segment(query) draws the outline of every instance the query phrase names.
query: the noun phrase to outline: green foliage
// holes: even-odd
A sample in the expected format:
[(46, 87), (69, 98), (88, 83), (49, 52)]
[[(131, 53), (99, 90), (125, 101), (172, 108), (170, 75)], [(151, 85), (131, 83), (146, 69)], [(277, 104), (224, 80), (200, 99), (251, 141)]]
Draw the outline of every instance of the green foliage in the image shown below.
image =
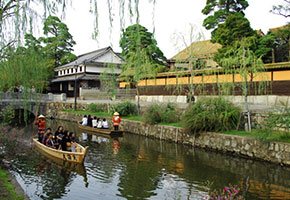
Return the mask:
[(137, 24), (125, 28), (127, 29), (124, 31), (120, 41), (120, 45), (122, 49), (122, 54), (125, 58), (126, 60), (130, 57), (131, 57), (133, 53), (137, 52), (137, 51), (139, 47), (142, 52), (143, 50), (145, 54), (144, 56), (148, 57), (150, 63), (155, 64), (163, 65), (163, 62), (167, 60), (166, 59), (162, 52), (157, 46), (157, 41), (154, 39), (153, 34), (148, 31), (144, 26)]
[(275, 14), (280, 15), (286, 18), (290, 17), (290, 1), (288, 0), (284, 0), (285, 4), (283, 5), (279, 4), (281, 5), (274, 5), (271, 11), (271, 12)]
[(273, 41), (274, 37), (271, 35), (260, 35), (251, 28), (250, 23), (247, 18), (245, 18), (242, 14), (238, 13), (234, 13), (227, 16), (226, 21), (218, 26), (212, 33), (212, 42), (221, 44), (223, 47), (218, 50), (218, 54), (215, 55), (214, 60), (220, 64), (220, 60), (226, 57), (226, 55), (229, 49), (235, 48), (236, 43), (238, 43), (242, 40), (247, 40), (248, 44), (247, 48), (254, 52), (255, 56), (258, 58), (262, 58), (266, 61), (271, 62), (271, 51), (273, 47)]
[(290, 107), (286, 104), (282, 102), (280, 103), (284, 106), (282, 107), (277, 108), (275, 112), (271, 112), (269, 115), (269, 117), (265, 120), (264, 124), (263, 124), (266, 131), (280, 130), (283, 130), (289, 133), (290, 131)]
[(128, 101), (124, 101), (126, 102), (119, 103), (115, 105), (114, 104), (112, 108), (111, 108), (109, 112), (111, 113), (109, 114), (114, 114), (112, 113), (117, 112), (121, 115), (119, 116), (128, 116), (137, 114), (137, 106), (134, 104)]
[(39, 39), (45, 44), (45, 48), (44, 49), (49, 56), (49, 57), (53, 59), (55, 63), (54, 66), (56, 67), (64, 64), (71, 61), (77, 57), (75, 55), (71, 53), (73, 50), (73, 45), (75, 45), (76, 44), (72, 36), (69, 32), (69, 30), (66, 24), (62, 23), (60, 19), (58, 17), (54, 16), (48, 16), (44, 22), (44, 26), (43, 28), (44, 34), (48, 37)]
[(290, 40), (290, 24), (288, 24), (283, 27), (277, 30), (275, 30), (269, 33), (273, 38), (273, 46), (275, 54), (275, 62), (288, 62), (290, 59), (290, 44), (289, 46)]
[(234, 135), (243, 136), (260, 139), (260, 140), (265, 141), (265, 140), (270, 141), (274, 141), (285, 142), (290, 143), (290, 134), (289, 132), (285, 132), (274, 130), (267, 130), (263, 128), (264, 129), (254, 129), (250, 132), (242, 131), (230, 130), (232, 131), (224, 131), (221, 133), (225, 134)]
[(211, 0), (207, 0), (206, 5), (202, 11), (203, 14), (209, 16), (204, 20), (203, 25), (207, 30), (216, 28), (218, 24), (224, 22), (229, 14), (238, 13), (244, 15), (244, 11), (249, 5), (247, 1), (248, 0), (235, 0), (231, 1)]
[(127, 77), (128, 81), (135, 84), (145, 75), (154, 76), (158, 73), (162, 72), (167, 70), (163, 63), (166, 59), (161, 50), (157, 46), (157, 42), (154, 38), (152, 33), (151, 33), (144, 27), (138, 24), (136, 24), (126, 28), (126, 30), (124, 31), (120, 41), (120, 45), (122, 49), (122, 54), (126, 61), (126, 64), (123, 65), (122, 68), (123, 73), (121, 74), (123, 77)]
[(89, 105), (89, 111), (94, 112), (104, 112), (105, 110), (105, 108), (103, 104), (96, 104), (92, 103), (90, 104)]
[(176, 106), (173, 104), (170, 103), (166, 105), (153, 104), (144, 112), (143, 117), (144, 122), (153, 125), (153, 124), (164, 123), (174, 123), (179, 121), (180, 119), (178, 113), (177, 115)]
[(143, 120), (144, 122), (152, 125), (155, 124), (160, 123), (161, 121), (162, 108), (161, 106), (157, 104), (154, 104), (150, 106), (149, 107), (144, 113), (143, 116)]
[(0, 61), (0, 91), (6, 91), (15, 86), (20, 86), (20, 85), (24, 86), (24, 97), (30, 97), (30, 90), (33, 85), (37, 92), (42, 92), (46, 85), (48, 80), (53, 74), (53, 64), (51, 60), (44, 56), (42, 51), (32, 46), (26, 48), (22, 47), (14, 48), (10, 48), (8, 54), (7, 58)]
[(13, 105), (9, 105), (5, 107), (5, 109), (4, 107), (0, 113), (0, 115), (3, 121), (3, 124), (8, 125), (12, 124), (15, 118), (15, 111), (13, 107)]
[(223, 47), (227, 46), (231, 46), (235, 41), (239, 41), (243, 38), (253, 36), (255, 35), (255, 31), (251, 28), (250, 23), (247, 18), (243, 15), (239, 13), (235, 13), (233, 14), (229, 14), (226, 19), (224, 23), (220, 23), (217, 28), (212, 32), (212, 36), (211, 41), (214, 43), (218, 43), (222, 45)]
[(184, 128), (186, 128), (189, 132), (194, 133), (198, 133), (204, 131), (217, 131), (230, 130), (236, 128), (238, 123), (241, 110), (230, 102), (220, 97), (218, 98), (207, 98), (199, 99), (195, 104), (191, 104), (184, 114), (182, 119)]
[(8, 177), (6, 172), (4, 171), (0, 168), (0, 199), (8, 199), (19, 200), (23, 200), (24, 198), (23, 196), (19, 195), (15, 192), (15, 189)]

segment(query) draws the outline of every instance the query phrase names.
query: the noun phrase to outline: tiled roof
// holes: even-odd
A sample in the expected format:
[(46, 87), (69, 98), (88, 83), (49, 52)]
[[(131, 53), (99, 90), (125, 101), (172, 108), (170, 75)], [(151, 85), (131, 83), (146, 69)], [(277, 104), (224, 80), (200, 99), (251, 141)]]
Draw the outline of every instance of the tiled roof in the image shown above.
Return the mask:
[(110, 51), (114, 52), (120, 59), (123, 59), (120, 56), (120, 54), (116, 53), (113, 51), (111, 47), (107, 47), (105, 48), (99, 49), (95, 51), (94, 51), (84, 54), (78, 56), (77, 59), (71, 62), (61, 66), (55, 68), (55, 70), (71, 66), (76, 65), (83, 64), (85, 62), (91, 62), (101, 56)]
[[(210, 40), (205, 40), (203, 41), (193, 42), (191, 45), (180, 52), (176, 55), (171, 58), (174, 59), (181, 60), (185, 59), (189, 59), (191, 57), (203, 57), (215, 54), (219, 51), (217, 50), (222, 47), (220, 44), (210, 42)], [(193, 55), (190, 55), (191, 54)]]

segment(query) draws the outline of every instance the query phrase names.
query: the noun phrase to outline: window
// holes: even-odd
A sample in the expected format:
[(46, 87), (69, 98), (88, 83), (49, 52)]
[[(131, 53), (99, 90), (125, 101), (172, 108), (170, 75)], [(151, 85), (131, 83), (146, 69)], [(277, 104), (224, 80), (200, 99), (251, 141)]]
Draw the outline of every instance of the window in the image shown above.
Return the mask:
[(69, 69), (67, 69), (67, 73), (69, 74)]
[(82, 67), (80, 67), (80, 73), (82, 71)]
[(63, 74), (65, 74), (65, 70), (64, 69)]
[(73, 73), (73, 67), (71, 70), (71, 73)]
[(77, 68), (75, 68), (75, 73), (77, 73)]
[(62, 71), (59, 71), (59, 75), (62, 75)]

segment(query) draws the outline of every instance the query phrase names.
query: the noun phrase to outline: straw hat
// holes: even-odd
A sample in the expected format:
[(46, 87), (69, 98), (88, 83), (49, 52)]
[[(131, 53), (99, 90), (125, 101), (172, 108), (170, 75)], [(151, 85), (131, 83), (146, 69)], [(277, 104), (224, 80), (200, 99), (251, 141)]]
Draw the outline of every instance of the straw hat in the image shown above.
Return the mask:
[(114, 115), (119, 115), (119, 113), (117, 112), (115, 112)]
[(41, 114), (38, 118), (45, 118), (45, 116)]

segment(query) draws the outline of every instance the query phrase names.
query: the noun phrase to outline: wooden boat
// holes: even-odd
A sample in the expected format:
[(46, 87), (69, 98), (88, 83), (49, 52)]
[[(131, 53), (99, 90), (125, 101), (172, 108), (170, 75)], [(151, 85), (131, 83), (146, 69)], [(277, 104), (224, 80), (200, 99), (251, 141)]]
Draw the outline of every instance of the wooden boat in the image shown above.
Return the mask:
[(88, 147), (85, 147), (85, 148), (79, 144), (77, 144), (76, 151), (77, 152), (73, 152), (58, 150), (48, 147), (41, 143), (36, 139), (33, 139), (36, 149), (37, 148), (43, 152), (51, 156), (65, 161), (79, 163), (83, 163), (85, 157), (87, 153)]
[(79, 124), (79, 126), (78, 126), (80, 130), (84, 131), (88, 131), (92, 133), (97, 133), (109, 135), (114, 136), (120, 136), (124, 133), (123, 132), (122, 130), (116, 131), (109, 129), (103, 129), (93, 128), (88, 126), (84, 126)]

